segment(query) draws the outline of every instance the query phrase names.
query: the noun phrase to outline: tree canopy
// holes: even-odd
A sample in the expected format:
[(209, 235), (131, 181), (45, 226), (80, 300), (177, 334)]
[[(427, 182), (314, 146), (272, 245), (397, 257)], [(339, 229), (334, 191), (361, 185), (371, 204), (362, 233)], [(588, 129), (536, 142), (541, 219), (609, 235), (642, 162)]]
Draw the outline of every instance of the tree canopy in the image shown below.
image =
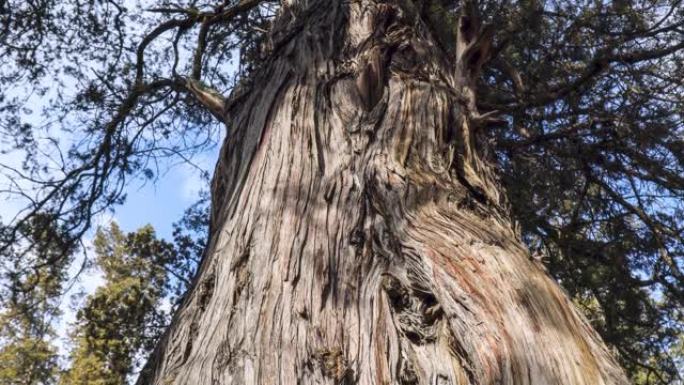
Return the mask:
[(161, 302), (164, 296), (168, 278), (165, 269), (168, 262), (175, 255), (172, 245), (155, 239), (154, 230), (148, 225), (134, 233), (124, 234), (114, 222), (109, 228), (98, 230), (94, 241), (97, 264), (103, 272), (105, 283), (87, 298), (86, 302), (77, 315), (77, 327), (74, 332), (75, 346), (72, 353), (71, 366), (62, 378), (61, 384), (124, 384), (133, 370), (138, 350), (150, 351), (163, 331), (168, 319), (168, 313), (164, 311)]
[[(447, 55), (455, 49), (456, 16), (467, 7), (480, 16), (487, 48), (485, 57), (472, 58), (483, 63), (477, 91), (482, 115), (477, 135), (491, 162), (498, 165), (500, 180), (507, 193), (507, 204), (531, 253), (561, 284), (617, 353), (637, 384), (664, 384), (682, 381), (684, 308), (684, 71), (684, 6), (680, 0), (636, 0), (588, 1), (533, 0), (427, 1), (395, 0), (420, 23), (426, 23)], [(0, 237), (3, 288), (0, 297), (8, 315), (28, 301), (43, 304), (41, 312), (56, 313), (51, 304), (68, 278), (64, 272), (97, 215), (124, 202), (131, 180), (152, 179), (179, 161), (192, 162), (192, 156), (214, 144), (222, 127), (230, 137), (230, 123), (216, 119), (218, 109), (229, 112), (259, 75), (260, 65), (279, 52), (278, 42), (288, 38), (268, 33), (278, 11), (291, 13), (286, 23), (306, 23), (306, 17), (295, 6), (282, 8), (279, 2), (254, 0), (162, 0), (137, 2), (118, 0), (0, 0), (0, 134), (2, 197), (26, 204), (12, 217), (2, 218)], [(33, 320), (33, 306), (6, 323), (19, 342), (35, 336), (32, 327), (49, 332), (46, 322)], [(39, 288), (48, 268), (52, 283), (39, 290), (26, 290), (27, 285)], [(198, 255), (189, 238), (183, 255)], [(162, 257), (156, 252), (144, 254), (146, 261)], [(20, 345), (3, 344), (3, 349), (15, 349)], [(0, 376), (13, 370), (0, 366)]]

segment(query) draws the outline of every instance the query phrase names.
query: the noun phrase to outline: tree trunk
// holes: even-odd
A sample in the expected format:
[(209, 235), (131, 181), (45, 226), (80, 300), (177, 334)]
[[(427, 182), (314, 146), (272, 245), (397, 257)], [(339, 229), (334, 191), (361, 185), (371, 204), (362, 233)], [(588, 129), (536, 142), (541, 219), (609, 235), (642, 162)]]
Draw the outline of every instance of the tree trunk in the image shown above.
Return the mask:
[(473, 80), (488, 51), (486, 37), (473, 15), (465, 14), (460, 21), (455, 58), (442, 51), (410, 1), (378, 1), (292, 0), (283, 6), (273, 28), (270, 55), (254, 78), (251, 89), (225, 115), (231, 129), (219, 159), (213, 183), (213, 212), (210, 244), (194, 286), (139, 379), (139, 384), (171, 385), (278, 384), (627, 384), (626, 379), (604, 344), (559, 288), (529, 256), (514, 229), (476, 129), (487, 119), (475, 110)]

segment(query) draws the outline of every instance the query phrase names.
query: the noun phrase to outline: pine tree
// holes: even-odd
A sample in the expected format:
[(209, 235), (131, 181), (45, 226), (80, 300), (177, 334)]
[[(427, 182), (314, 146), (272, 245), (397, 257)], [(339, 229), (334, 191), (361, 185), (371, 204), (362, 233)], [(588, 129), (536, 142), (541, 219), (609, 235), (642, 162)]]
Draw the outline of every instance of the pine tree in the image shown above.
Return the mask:
[(37, 216), (28, 224), (21, 227), (20, 231), (31, 243), (30, 254), (32, 265), (17, 266), (24, 274), (10, 274), (2, 277), (7, 284), (1, 294), (6, 300), (0, 314), (0, 385), (52, 385), (56, 383), (59, 369), (57, 348), (53, 343), (55, 332), (53, 323), (60, 314), (59, 298), (66, 275), (67, 260), (55, 258), (65, 246), (57, 230), (44, 224), (49, 218)]
[(172, 245), (157, 239), (151, 226), (144, 227), (133, 233), (124, 234), (116, 223), (112, 223), (109, 228), (97, 230), (94, 244), (96, 257), (95, 264), (104, 274), (104, 284), (87, 297), (85, 305), (78, 311), (76, 327), (73, 331), (73, 349), (70, 359), (70, 367), (62, 377), (60, 385), (126, 385), (134, 373), (136, 359), (150, 351), (168, 322), (168, 313), (162, 307), (169, 278), (164, 268), (174, 253)]

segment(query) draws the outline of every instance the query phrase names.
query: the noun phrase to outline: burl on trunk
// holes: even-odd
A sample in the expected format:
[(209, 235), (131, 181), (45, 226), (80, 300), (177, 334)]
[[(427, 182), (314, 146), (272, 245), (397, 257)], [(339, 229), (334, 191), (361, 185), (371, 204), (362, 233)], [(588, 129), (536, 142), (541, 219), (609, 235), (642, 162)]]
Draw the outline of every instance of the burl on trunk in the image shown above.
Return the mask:
[(489, 117), (476, 111), (474, 83), (480, 66), (487, 60), (489, 35), (468, 7), (463, 7), (454, 56), (443, 51), (411, 1), (292, 0), (283, 5), (272, 31), (270, 54), (252, 80), (249, 91), (223, 113), (230, 130), (214, 175), (211, 241), (194, 286), (139, 379), (139, 384), (171, 385), (280, 384), (496, 384), (578, 385), (627, 384), (626, 379), (604, 344), (556, 284), (530, 258), (514, 229), (493, 170), (486, 162), (486, 144), (477, 138)]

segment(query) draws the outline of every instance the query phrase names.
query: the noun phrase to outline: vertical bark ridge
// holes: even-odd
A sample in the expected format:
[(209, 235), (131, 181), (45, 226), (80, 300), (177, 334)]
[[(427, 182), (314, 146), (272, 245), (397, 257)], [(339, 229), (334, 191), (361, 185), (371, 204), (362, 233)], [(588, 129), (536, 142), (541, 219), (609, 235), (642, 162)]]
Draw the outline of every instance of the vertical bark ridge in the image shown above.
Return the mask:
[(408, 2), (308, 0), (286, 2), (273, 35), (290, 37), (274, 44), (278, 50), (255, 78), (252, 92), (231, 115), (232, 134), (224, 145), (214, 178), (211, 242), (195, 285), (176, 316), (172, 326), (139, 380), (139, 384), (426, 384), (607, 385), (628, 383), (608, 351), (554, 282), (531, 261), (513, 231), (496, 183), (471, 130), (473, 110), (471, 87), (431, 38)]

